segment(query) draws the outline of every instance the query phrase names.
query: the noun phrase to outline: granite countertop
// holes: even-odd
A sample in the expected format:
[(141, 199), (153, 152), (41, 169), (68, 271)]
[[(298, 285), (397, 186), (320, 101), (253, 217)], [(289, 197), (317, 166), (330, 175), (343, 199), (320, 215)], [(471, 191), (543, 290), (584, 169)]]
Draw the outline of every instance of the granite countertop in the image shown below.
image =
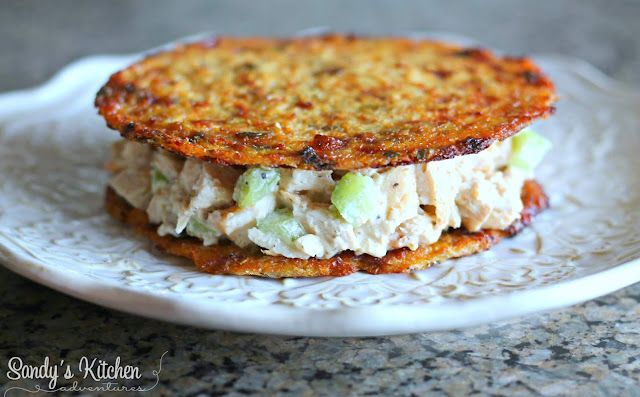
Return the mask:
[[(32, 364), (41, 363), (46, 355), (53, 361), (77, 362), (84, 356), (113, 360), (116, 356), (145, 370), (145, 379), (153, 383), (150, 370), (166, 350), (158, 385), (149, 395), (361, 395), (521, 395), (640, 396), (640, 284), (571, 308), (463, 330), (377, 338), (313, 338), (268, 336), (202, 330), (145, 319), (82, 302), (31, 282), (0, 267), (0, 385), (7, 384), (7, 362), (15, 355)], [(268, 3), (193, 1), (186, 8), (182, 2), (147, 1), (129, 2), (70, 1), (44, 2), (17, 0), (4, 2), (0, 20), (0, 53), (0, 91), (27, 87), (42, 82), (64, 64), (87, 54), (138, 51), (190, 33), (207, 30), (236, 34), (286, 34), (308, 26), (331, 25), (339, 29), (381, 33), (405, 30), (436, 30), (457, 32), (513, 53), (563, 53), (588, 60), (607, 73), (631, 85), (640, 85), (640, 52), (640, 3), (596, 1), (537, 2), (519, 1), (452, 2), (320, 1), (305, 3), (283, 0)]]

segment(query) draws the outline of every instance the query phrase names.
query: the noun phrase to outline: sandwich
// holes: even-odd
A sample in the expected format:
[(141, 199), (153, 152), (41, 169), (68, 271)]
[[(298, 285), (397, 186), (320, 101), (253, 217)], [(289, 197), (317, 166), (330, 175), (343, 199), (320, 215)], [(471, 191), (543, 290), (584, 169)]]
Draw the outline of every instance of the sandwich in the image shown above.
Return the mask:
[(200, 270), (214, 274), (250, 275), (275, 278), (290, 277), (343, 276), (358, 271), (374, 274), (408, 272), (427, 268), (437, 262), (480, 252), (527, 226), (536, 214), (548, 207), (548, 199), (533, 173), (552, 144), (527, 126), (553, 114), (556, 97), (552, 82), (529, 58), (498, 56), (487, 50), (425, 40), (334, 35), (293, 38), (219, 38), (187, 44), (149, 56), (113, 75), (97, 94), (95, 104), (108, 126), (124, 138), (114, 143), (106, 168), (112, 173), (106, 193), (107, 212), (168, 253), (190, 259)]

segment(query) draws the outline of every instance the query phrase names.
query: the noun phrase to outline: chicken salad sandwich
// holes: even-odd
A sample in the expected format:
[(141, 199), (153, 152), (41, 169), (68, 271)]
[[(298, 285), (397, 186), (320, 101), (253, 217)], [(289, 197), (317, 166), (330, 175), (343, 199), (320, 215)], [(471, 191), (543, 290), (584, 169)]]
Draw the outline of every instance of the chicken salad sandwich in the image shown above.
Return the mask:
[(182, 46), (151, 56), (113, 75), (97, 95), (96, 106), (109, 127), (120, 132), (124, 139), (115, 142), (107, 168), (112, 174), (107, 191), (107, 210), (165, 251), (191, 259), (199, 268), (210, 273), (286, 277), (339, 276), (361, 271), (377, 274), (420, 270), (445, 259), (469, 255), (489, 248), (502, 238), (515, 234), (549, 203), (541, 187), (534, 179), (534, 171), (552, 144), (526, 126), (553, 113), (555, 97), (553, 83), (527, 58), (498, 57), (489, 51), (421, 40), (330, 35), (288, 39), (254, 38), (221, 38)]

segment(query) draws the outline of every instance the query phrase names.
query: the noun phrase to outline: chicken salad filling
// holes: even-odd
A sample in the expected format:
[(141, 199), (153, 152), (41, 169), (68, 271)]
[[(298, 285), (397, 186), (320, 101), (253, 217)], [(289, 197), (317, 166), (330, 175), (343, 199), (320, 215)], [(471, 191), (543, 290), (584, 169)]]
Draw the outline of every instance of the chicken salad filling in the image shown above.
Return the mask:
[(158, 234), (177, 236), (186, 235), (198, 238), (207, 246), (228, 240), (240, 247), (261, 249), (265, 254), (297, 258), (329, 258), (345, 250), (382, 257), (390, 250), (405, 247), (414, 250), (419, 246), (436, 242), (445, 230), (463, 227), (471, 232), (486, 228), (505, 229), (520, 217), (523, 206), (520, 194), (524, 181), (532, 177), (533, 170), (550, 147), (549, 141), (528, 129), (513, 137), (493, 144), (480, 153), (427, 163), (375, 169), (363, 169), (352, 171), (321, 171), (260, 167), (244, 168), (218, 165), (195, 159), (181, 157), (149, 145), (123, 140), (115, 142), (107, 168), (113, 173), (109, 185), (134, 207), (145, 210), (151, 223), (158, 225)]

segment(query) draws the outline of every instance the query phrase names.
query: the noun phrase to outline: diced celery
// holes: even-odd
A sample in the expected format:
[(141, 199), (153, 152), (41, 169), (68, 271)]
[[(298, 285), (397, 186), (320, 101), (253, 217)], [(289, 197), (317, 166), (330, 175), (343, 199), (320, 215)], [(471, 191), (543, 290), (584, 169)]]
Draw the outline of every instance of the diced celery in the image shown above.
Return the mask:
[(244, 172), (237, 180), (233, 194), (234, 201), (242, 208), (250, 206), (271, 193), (276, 191), (280, 176), (278, 171), (273, 169), (261, 167), (253, 167)]
[(151, 185), (152, 191), (155, 191), (168, 183), (169, 179), (161, 172), (156, 168), (153, 168), (152, 170)]
[(529, 129), (525, 129), (512, 138), (512, 152), (509, 161), (509, 165), (523, 169), (531, 172), (542, 160), (546, 154), (551, 149), (552, 143), (547, 138)]
[(257, 221), (257, 226), (259, 230), (267, 234), (272, 234), (276, 236), (285, 243), (289, 243), (306, 234), (306, 233), (303, 227), (292, 215), (291, 210), (287, 209), (278, 209)]
[(205, 224), (196, 218), (195, 217), (191, 217), (186, 227), (186, 231), (188, 235), (206, 240), (208, 236), (209, 239), (220, 237), (218, 236), (222, 235), (215, 229)]
[(374, 182), (371, 177), (356, 173), (351, 172), (344, 175), (337, 183), (331, 196), (331, 201), (342, 217), (348, 222), (356, 226), (364, 223), (375, 216), (376, 198), (376, 191)]

